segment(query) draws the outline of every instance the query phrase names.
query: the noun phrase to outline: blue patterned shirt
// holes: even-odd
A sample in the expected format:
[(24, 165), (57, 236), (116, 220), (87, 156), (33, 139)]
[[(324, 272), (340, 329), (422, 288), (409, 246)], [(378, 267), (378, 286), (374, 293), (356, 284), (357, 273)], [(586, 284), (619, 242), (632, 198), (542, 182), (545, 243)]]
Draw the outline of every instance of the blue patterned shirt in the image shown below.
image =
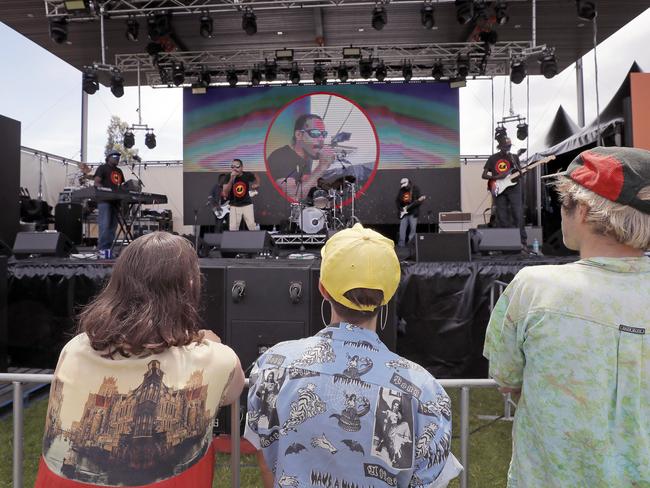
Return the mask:
[(258, 359), (251, 374), (245, 437), (263, 452), (267, 464), (274, 473), (276, 482), (281, 488), (310, 486), (321, 487), (339, 486), (360, 487), (442, 487), (460, 472), (461, 467), (450, 452), (451, 436), (451, 411), (449, 397), (433, 376), (420, 366), (393, 353), (382, 343), (375, 332), (348, 324), (342, 323), (329, 326), (310, 338), (277, 344)]

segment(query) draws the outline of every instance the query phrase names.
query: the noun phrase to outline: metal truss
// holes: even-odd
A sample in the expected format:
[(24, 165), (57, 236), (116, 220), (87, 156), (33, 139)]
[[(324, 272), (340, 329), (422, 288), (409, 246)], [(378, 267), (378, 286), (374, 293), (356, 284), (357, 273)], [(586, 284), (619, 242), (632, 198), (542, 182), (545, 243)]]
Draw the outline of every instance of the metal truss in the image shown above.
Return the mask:
[[(235, 71), (239, 77), (250, 77), (251, 71), (257, 69), (264, 71), (265, 64), (274, 63), (277, 69), (277, 80), (271, 84), (286, 84), (292, 66), (296, 65), (301, 72), (303, 81), (310, 79), (314, 66), (323, 66), (331, 75), (340, 65), (346, 65), (350, 74), (350, 79), (358, 78), (359, 59), (344, 59), (343, 52), (344, 46), (325, 46), (321, 47), (293, 47), (293, 61), (275, 60), (275, 49), (242, 49), (161, 53), (153, 57), (145, 53), (129, 54), (116, 54), (115, 65), (123, 73), (140, 71), (145, 74), (147, 85), (158, 86), (171, 85), (171, 67), (182, 63), (187, 76), (186, 85), (193, 83), (192, 77), (208, 70), (213, 84), (225, 84), (228, 71)], [(370, 60), (375, 68), (382, 61), (387, 70), (387, 79), (402, 77), (402, 68), (404, 64), (412, 66), (413, 79), (432, 79), (431, 69), (434, 63), (442, 64), (442, 78), (455, 78), (459, 56), (469, 59), (469, 77), (508, 75), (511, 61), (541, 54), (547, 46), (543, 45), (532, 47), (530, 41), (513, 42), (501, 42), (491, 46), (488, 55), (484, 44), (474, 42), (464, 43), (383, 45), (359, 46), (362, 60)]]
[(327, 235), (325, 234), (270, 234), (275, 244), (279, 246), (288, 245), (324, 245), (327, 239)]
[[(268, 10), (314, 8), (357, 6), (373, 6), (378, 3), (386, 5), (417, 4), (422, 4), (424, 0), (296, 0), (292, 1), (282, 0), (89, 0), (90, 8), (86, 11), (74, 16), (69, 20), (78, 21), (86, 21), (97, 18), (99, 14), (99, 6), (103, 7), (105, 15), (111, 18), (124, 18), (130, 16), (145, 16), (158, 13), (167, 12), (175, 14), (200, 14), (205, 12), (216, 13), (239, 11), (247, 9), (253, 9), (257, 11)], [(64, 4), (64, 0), (44, 0), (46, 17), (60, 17), (70, 15)], [(437, 0), (433, 5), (444, 3), (453, 3), (455, 0)], [(510, 0), (510, 2), (522, 2), (528, 0)]]

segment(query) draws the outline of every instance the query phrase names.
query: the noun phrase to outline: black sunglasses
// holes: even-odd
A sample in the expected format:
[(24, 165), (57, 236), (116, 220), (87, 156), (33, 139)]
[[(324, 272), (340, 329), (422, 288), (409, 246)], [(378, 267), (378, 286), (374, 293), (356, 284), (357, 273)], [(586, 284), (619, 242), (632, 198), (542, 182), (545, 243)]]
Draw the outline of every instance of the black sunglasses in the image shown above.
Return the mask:
[(303, 129), (302, 132), (304, 132), (308, 134), (311, 138), (326, 137), (327, 137), (328, 133), (329, 132), (325, 130), (311, 129), (306, 129), (308, 130)]

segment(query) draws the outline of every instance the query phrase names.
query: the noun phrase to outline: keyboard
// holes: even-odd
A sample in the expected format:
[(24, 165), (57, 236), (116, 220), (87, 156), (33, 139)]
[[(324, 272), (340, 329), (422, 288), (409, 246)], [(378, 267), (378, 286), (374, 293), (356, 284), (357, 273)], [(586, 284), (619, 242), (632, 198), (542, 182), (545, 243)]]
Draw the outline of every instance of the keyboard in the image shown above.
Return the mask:
[(72, 202), (77, 202), (85, 200), (92, 200), (98, 202), (124, 201), (128, 203), (149, 204), (164, 204), (168, 202), (167, 195), (123, 190), (115, 190), (103, 187), (86, 187), (71, 193), (70, 197)]

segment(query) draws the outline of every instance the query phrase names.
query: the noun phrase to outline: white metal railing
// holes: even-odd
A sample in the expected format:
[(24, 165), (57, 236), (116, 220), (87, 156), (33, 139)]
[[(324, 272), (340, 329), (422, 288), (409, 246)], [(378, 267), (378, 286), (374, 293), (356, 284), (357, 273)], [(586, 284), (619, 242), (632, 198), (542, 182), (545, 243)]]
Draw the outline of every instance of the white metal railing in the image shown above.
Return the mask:
[[(23, 383), (51, 383), (53, 379), (53, 374), (26, 374), (0, 373), (0, 383), (8, 382), (13, 383), (13, 406), (13, 488), (23, 488), (23, 423), (24, 419), (23, 402)], [(469, 484), (469, 416), (470, 388), (491, 388), (497, 386), (496, 381), (489, 379), (445, 379), (437, 381), (445, 388), (460, 388), (460, 461), (464, 468), (461, 474), (460, 484), (461, 488), (467, 488)], [(239, 399), (231, 405), (231, 487), (239, 488), (240, 478), (240, 406)], [(246, 379), (246, 389), (248, 386), (248, 379)]]

